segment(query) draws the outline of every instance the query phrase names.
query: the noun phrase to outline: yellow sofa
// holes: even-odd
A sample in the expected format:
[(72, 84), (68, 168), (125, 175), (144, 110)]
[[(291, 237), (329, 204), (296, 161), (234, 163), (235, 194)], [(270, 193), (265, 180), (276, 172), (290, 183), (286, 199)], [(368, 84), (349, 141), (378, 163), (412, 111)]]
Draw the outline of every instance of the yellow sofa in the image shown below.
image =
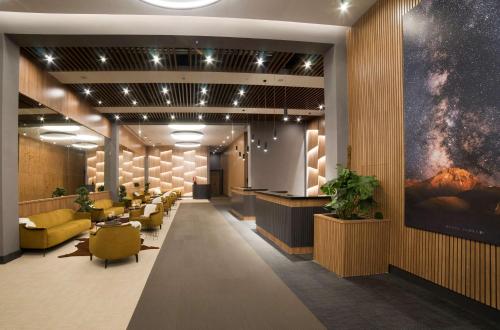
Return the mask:
[(141, 248), (140, 229), (129, 224), (122, 226), (103, 227), (99, 229), (95, 233), (91, 233), (89, 240), (90, 261), (94, 255), (95, 256), (105, 260), (105, 268), (107, 268), (108, 260), (114, 260), (126, 258), (135, 255), (137, 263), (138, 261), (138, 255)]
[(119, 215), (125, 213), (124, 203), (115, 203), (109, 199), (101, 199), (103, 200), (98, 200), (94, 202), (93, 208), (91, 212), (93, 221), (100, 221), (104, 218), (111, 214)]
[(61, 209), (34, 215), (27, 217), (37, 226), (34, 228), (28, 228), (23, 224), (19, 224), (20, 240), (20, 247), (27, 249), (46, 249), (59, 244), (77, 235), (90, 229), (91, 227), (90, 213), (78, 213), (70, 209)]

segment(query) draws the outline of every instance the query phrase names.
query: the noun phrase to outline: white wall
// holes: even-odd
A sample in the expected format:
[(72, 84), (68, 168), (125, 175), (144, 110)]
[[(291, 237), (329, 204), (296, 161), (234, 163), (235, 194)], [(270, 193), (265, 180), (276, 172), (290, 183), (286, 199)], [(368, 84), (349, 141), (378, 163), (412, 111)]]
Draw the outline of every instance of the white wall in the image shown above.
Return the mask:
[[(270, 190), (285, 190), (292, 194), (301, 195), (305, 195), (305, 126), (294, 122), (287, 123), (277, 122), (278, 141), (273, 141), (273, 122), (268, 123), (253, 123), (251, 131), (255, 136), (257, 140), (251, 146), (251, 156), (250, 160), (251, 182), (248, 184), (255, 188), (266, 188)], [(267, 141), (269, 151), (265, 154), (263, 150), (265, 140)], [(260, 150), (256, 148), (257, 142), (260, 138), (262, 147)]]

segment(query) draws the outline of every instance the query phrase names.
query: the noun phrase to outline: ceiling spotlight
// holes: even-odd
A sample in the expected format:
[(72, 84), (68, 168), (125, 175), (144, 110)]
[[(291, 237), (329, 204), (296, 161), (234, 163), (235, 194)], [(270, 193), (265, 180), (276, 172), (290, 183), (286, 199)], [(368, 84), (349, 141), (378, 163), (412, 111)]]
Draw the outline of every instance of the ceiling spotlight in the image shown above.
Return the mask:
[(267, 153), (268, 151), (268, 145), (266, 141), (264, 144), (264, 150), (263, 151)]
[(69, 120), (69, 117), (67, 116), (66, 115), (65, 120)]
[(204, 124), (168, 124), (169, 128), (176, 130), (200, 130), (205, 128), (207, 126)]
[(201, 114), (199, 114), (198, 117), (199, 120), (202, 120), (203, 119), (203, 115)]
[(147, 115), (144, 115), (142, 116), (144, 120), (147, 120), (148, 119)]
[(159, 55), (155, 54), (153, 56), (152, 54), (154, 64), (160, 64), (160, 59)]
[(172, 9), (190, 9), (203, 7), (211, 5), (221, 0), (162, 0), (140, 0), (146, 3), (156, 6)]
[(237, 100), (236, 99), (233, 103), (234, 106), (238, 106), (238, 104), (239, 104)]
[(349, 2), (346, 0), (341, 0), (341, 3), (339, 8), (341, 12), (346, 12), (349, 7)]
[(244, 96), (245, 92), (243, 89), (240, 89), (239, 92), (239, 96)]
[(251, 143), (254, 143), (255, 141), (255, 135), (252, 135), (251, 139)]
[(199, 141), (203, 138), (204, 134), (200, 132), (196, 131), (175, 131), (171, 133), (172, 138), (176, 140), (183, 141)]
[(132, 105), (136, 106), (138, 103), (136, 100), (133, 100), (132, 103)]
[(168, 100), (166, 101), (167, 105), (171, 105), (171, 100)]
[(84, 94), (88, 96), (91, 94), (91, 90), (89, 88), (85, 88), (84, 90)]
[(229, 120), (230, 119), (230, 115), (228, 113), (225, 117), (226, 120)]
[(264, 59), (261, 57), (260, 56), (257, 60), (256, 64), (259, 66), (262, 66), (264, 62)]
[(175, 115), (173, 114), (170, 116), (171, 120), (175, 120)]
[(102, 105), (102, 101), (100, 99), (98, 102), (99, 105)]
[(101, 63), (106, 63), (107, 62), (107, 58), (104, 56), (100, 56), (99, 60), (100, 60)]
[(126, 96), (127, 95), (130, 93), (130, 89), (128, 87), (124, 87), (126, 88), (123, 88), (123, 92)]
[(204, 86), (201, 90), (201, 94), (204, 95), (208, 94), (207, 93), (207, 88), (205, 87)]
[(197, 148), (201, 146), (201, 144), (196, 142), (187, 142), (183, 141), (181, 142), (177, 142), (175, 143), (175, 147), (182, 148)]
[(38, 119), (43, 122), (44, 121), (44, 117), (42, 116)]
[(207, 55), (205, 59), (206, 64), (209, 65), (213, 63), (214, 61), (213, 57), (211, 55)]
[(311, 68), (312, 64), (313, 63), (309, 60), (307, 60), (304, 64), (305, 69), (308, 70)]
[(61, 132), (75, 132), (80, 130), (80, 126), (74, 125), (45, 125), (41, 127), (43, 130)]
[(120, 118), (121, 117), (117, 114), (114, 116), (116, 120), (119, 120)]
[(163, 87), (162, 89), (162, 93), (165, 94), (167, 94), (169, 90), (168, 89), (167, 87)]
[(206, 100), (200, 100), (200, 106), (205, 106), (206, 104)]
[(53, 63), (55, 58), (51, 55), (47, 54), (45, 56), (45, 62), (46, 60), (48, 64), (52, 64)]
[(301, 122), (301, 117), (297, 117), (296, 120), (297, 122)]
[(289, 117), (288, 116), (284, 116), (283, 119), (286, 123), (289, 119)]

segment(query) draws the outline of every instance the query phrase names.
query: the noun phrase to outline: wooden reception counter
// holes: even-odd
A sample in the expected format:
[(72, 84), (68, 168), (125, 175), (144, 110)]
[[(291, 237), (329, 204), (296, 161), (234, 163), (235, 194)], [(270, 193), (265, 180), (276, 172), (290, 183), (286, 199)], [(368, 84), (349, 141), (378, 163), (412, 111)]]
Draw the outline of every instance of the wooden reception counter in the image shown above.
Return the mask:
[(313, 252), (314, 232), (314, 214), (322, 213), (326, 212), (323, 206), (331, 199), (327, 196), (317, 196), (311, 197), (291, 195), (286, 193), (266, 192), (256, 192), (256, 219), (257, 231), (262, 235), (270, 240), (288, 254), (305, 254)]
[(256, 193), (259, 192), (265, 191), (268, 189), (259, 189), (248, 187), (233, 187), (231, 190), (231, 213), (240, 220), (255, 220), (255, 213)]

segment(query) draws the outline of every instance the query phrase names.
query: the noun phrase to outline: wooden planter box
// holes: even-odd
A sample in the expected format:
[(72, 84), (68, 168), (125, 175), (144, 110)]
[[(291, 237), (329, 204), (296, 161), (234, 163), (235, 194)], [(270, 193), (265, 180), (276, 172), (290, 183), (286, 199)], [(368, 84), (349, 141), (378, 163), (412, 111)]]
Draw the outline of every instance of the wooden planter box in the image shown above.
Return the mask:
[(342, 277), (369, 275), (384, 273), (388, 271), (390, 236), (390, 220), (384, 220), (369, 219), (365, 220), (342, 220), (329, 216), (320, 214), (316, 214), (314, 218), (314, 258), (320, 265)]

